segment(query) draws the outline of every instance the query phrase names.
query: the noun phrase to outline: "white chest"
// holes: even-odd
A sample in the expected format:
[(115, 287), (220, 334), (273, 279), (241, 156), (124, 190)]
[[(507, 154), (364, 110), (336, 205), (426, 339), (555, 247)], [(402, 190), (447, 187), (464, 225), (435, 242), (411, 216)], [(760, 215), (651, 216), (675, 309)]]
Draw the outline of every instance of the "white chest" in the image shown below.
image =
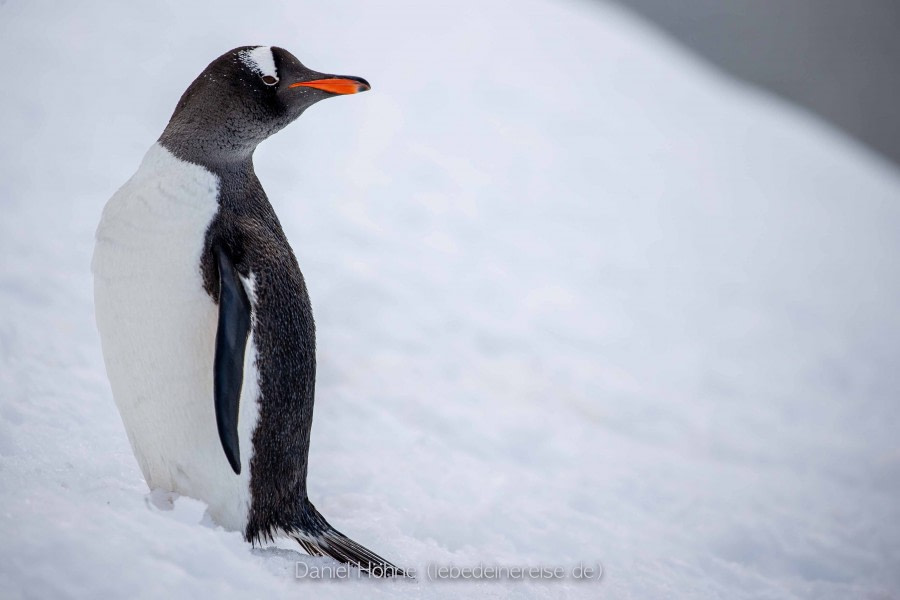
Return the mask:
[(208, 503), (213, 518), (229, 529), (243, 529), (249, 504), (249, 478), (250, 438), (256, 418), (257, 384), (253, 339), (248, 343), (239, 425), (243, 464), (241, 476), (234, 475), (227, 462), (216, 431), (212, 381), (217, 308), (203, 287), (200, 264), (207, 228), (217, 212), (218, 178), (206, 169), (180, 160), (157, 144), (149, 150), (137, 173), (107, 202), (98, 230), (93, 262), (96, 317), (112, 391), (136, 456), (149, 486), (192, 496)]

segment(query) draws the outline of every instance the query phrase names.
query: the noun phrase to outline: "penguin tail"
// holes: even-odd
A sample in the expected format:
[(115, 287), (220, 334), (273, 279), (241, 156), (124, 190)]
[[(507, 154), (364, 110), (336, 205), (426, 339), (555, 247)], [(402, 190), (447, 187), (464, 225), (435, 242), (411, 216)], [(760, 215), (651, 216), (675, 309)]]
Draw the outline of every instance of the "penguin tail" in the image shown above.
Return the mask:
[(370, 575), (378, 577), (405, 577), (409, 576), (405, 571), (368, 549), (354, 541), (332, 527), (307, 499), (304, 504), (299, 520), (289, 534), (310, 556), (329, 556), (341, 562), (351, 564)]

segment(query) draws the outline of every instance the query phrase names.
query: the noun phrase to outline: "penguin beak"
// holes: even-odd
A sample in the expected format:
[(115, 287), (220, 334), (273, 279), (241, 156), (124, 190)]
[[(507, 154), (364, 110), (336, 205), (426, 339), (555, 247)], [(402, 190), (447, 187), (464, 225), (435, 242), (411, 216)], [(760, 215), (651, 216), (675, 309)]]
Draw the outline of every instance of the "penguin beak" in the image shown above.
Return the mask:
[(347, 94), (353, 94), (369, 90), (371, 87), (366, 80), (358, 77), (342, 76), (338, 76), (302, 82), (297, 82), (289, 85), (290, 88), (307, 87), (322, 90), (334, 94), (344, 95)]

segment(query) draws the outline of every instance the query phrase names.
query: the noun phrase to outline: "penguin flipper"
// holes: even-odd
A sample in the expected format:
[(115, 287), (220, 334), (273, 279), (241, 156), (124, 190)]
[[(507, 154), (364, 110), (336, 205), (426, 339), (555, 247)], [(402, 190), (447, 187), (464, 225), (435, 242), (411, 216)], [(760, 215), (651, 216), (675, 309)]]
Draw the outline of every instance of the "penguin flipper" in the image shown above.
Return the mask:
[(219, 274), (219, 309), (214, 362), (214, 400), (218, 433), (224, 452), (234, 472), (240, 474), (241, 469), (238, 433), (238, 420), (245, 351), (251, 324), (251, 307), (249, 299), (230, 258), (222, 247), (215, 250)]

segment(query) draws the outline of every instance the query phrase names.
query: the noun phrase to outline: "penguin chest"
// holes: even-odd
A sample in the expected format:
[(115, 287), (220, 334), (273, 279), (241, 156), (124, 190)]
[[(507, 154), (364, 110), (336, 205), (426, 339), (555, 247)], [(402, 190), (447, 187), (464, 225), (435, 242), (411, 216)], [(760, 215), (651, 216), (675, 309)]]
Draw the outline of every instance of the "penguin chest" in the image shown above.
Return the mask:
[(177, 492), (207, 502), (211, 516), (228, 529), (243, 530), (249, 509), (249, 462), (252, 454), (251, 435), (257, 416), (258, 391), (255, 344), (251, 333), (246, 353), (239, 419), (239, 436), (242, 458), (241, 475), (236, 475), (228, 464), (217, 433), (212, 379), (218, 307), (204, 288), (200, 265), (207, 231), (217, 212), (218, 177), (204, 168), (180, 160), (158, 144), (150, 149), (136, 174), (108, 201), (98, 228), (93, 262), (96, 317), (112, 392), (138, 463), (150, 488)]

